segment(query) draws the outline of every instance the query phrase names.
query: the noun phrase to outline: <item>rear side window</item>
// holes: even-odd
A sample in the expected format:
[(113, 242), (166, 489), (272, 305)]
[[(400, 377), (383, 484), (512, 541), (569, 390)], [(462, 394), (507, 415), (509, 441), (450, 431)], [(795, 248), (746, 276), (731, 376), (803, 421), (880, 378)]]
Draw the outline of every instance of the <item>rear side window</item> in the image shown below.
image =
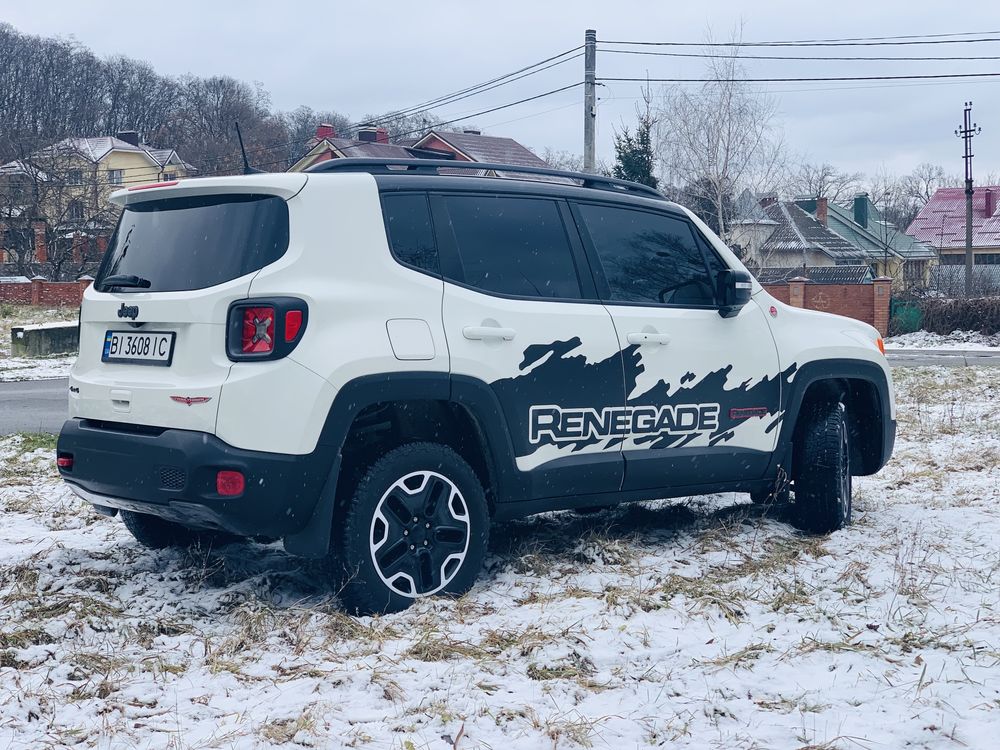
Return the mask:
[(149, 286), (135, 291), (169, 292), (207, 288), (258, 270), (280, 258), (287, 250), (289, 239), (288, 209), (284, 200), (276, 196), (241, 194), (188, 197), (141, 202), (125, 208), (101, 266), (94, 286), (105, 292), (102, 280), (113, 275), (133, 275), (149, 281)]
[(390, 246), (393, 255), (402, 263), (439, 275), (439, 265), (438, 254), (429, 207), (428, 200), (425, 194), (382, 195), (383, 214)]
[(610, 290), (609, 300), (645, 304), (667, 304), (697, 306), (714, 304), (714, 286), (702, 253), (687, 222), (664, 214), (601, 205), (579, 204), (578, 209), (604, 271)]
[(580, 283), (568, 238), (557, 204), (551, 200), (498, 196), (452, 196), (444, 198), (465, 277), (458, 280), (483, 291), (508, 295), (541, 298), (579, 299), (582, 295)]

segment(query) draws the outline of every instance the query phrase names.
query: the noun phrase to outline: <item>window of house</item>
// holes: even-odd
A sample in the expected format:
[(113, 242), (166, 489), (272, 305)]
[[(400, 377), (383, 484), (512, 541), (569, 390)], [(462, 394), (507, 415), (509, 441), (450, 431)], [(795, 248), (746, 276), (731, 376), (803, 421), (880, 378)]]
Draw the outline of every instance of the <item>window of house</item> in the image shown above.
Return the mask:
[(669, 304), (695, 306), (715, 304), (714, 282), (689, 224), (682, 219), (662, 214), (604, 205), (579, 204), (578, 208), (606, 276), (612, 301), (648, 304)]
[(72, 169), (67, 172), (67, 183), (71, 185), (79, 185), (83, 183), (82, 171), (78, 169)]
[(68, 220), (79, 221), (84, 218), (84, 207), (81, 201), (72, 201), (68, 207), (67, 216)]
[(556, 202), (544, 199), (478, 195), (461, 196), (453, 195), (445, 199), (464, 274), (464, 282), (483, 291), (516, 296), (562, 299), (579, 299), (582, 295), (580, 283), (566, 231)]
[(162, 181), (166, 182), (176, 179), (176, 173), (170, 172), (164, 172), (162, 176)]
[(123, 184), (123, 169), (112, 169), (108, 171), (108, 180), (109, 184), (119, 185)]
[(979, 253), (974, 255), (974, 263), (977, 265), (991, 265), (1000, 264), (1000, 253)]
[(439, 275), (438, 253), (426, 194), (382, 195), (383, 214), (389, 242), (393, 254), (400, 262)]

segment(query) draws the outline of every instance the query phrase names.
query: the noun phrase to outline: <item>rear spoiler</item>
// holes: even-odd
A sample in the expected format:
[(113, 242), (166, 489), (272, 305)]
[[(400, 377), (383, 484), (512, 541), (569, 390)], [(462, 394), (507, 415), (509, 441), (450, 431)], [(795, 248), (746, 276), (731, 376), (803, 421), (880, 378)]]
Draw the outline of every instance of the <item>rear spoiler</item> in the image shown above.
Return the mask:
[(275, 195), (287, 200), (295, 196), (308, 182), (308, 175), (301, 173), (263, 173), (250, 175), (211, 177), (202, 177), (138, 185), (114, 192), (110, 197), (111, 202), (120, 207), (152, 200), (200, 195), (253, 193), (258, 194)]

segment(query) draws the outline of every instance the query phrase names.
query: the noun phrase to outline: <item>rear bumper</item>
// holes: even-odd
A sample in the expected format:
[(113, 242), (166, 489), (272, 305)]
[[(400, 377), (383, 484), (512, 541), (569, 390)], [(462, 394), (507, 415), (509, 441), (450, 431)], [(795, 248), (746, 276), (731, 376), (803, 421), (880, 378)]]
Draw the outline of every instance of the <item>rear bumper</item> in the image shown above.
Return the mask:
[[(321, 448), (309, 455), (288, 455), (236, 449), (211, 434), (185, 430), (137, 427), (132, 425), (71, 419), (64, 424), (57, 445), (58, 454), (74, 456), (71, 470), (59, 469), (63, 478), (78, 495), (98, 506), (151, 514), (192, 527), (223, 530), (239, 535), (281, 537), (301, 531), (310, 519), (332, 463), (333, 455)], [(243, 494), (233, 497), (219, 495), (216, 490), (216, 473), (223, 469), (241, 471), (247, 481)]]

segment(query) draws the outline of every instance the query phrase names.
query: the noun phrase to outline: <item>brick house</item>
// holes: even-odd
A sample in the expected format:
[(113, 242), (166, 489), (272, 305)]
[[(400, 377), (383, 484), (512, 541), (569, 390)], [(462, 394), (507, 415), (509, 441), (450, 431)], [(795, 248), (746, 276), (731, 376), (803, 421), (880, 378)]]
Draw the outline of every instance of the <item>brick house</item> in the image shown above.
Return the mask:
[(880, 212), (867, 193), (862, 192), (855, 195), (849, 207), (826, 201), (822, 198), (801, 198), (795, 200), (796, 205), (825, 223), (832, 230), (863, 251), (876, 276), (891, 277), (896, 288), (926, 288), (930, 281), (930, 272), (937, 259), (937, 254), (933, 247), (911, 236), (883, 218)]
[(191, 176), (198, 171), (181, 158), (174, 149), (160, 149), (142, 143), (135, 131), (125, 131), (113, 137), (68, 138), (39, 150), (24, 159), (0, 165), (0, 274), (15, 272), (22, 274), (40, 272), (57, 277), (80, 272), (103, 253), (119, 212), (107, 201), (111, 193), (121, 188), (139, 184)]
[(402, 145), (390, 143), (388, 132), (385, 128), (375, 127), (361, 127), (355, 139), (338, 137), (334, 127), (326, 122), (317, 127), (314, 137), (306, 145), (306, 153), (287, 171), (294, 172), (301, 172), (314, 165), (330, 159), (341, 158), (388, 158), (392, 159), (411, 158), (419, 155), (415, 150)]
[(866, 193), (856, 195), (850, 208), (829, 202), (825, 197), (780, 201), (773, 195), (764, 197), (759, 206), (751, 206), (741, 199), (738, 204), (739, 216), (731, 225), (730, 242), (741, 250), (751, 264), (759, 268), (778, 267), (869, 265), (875, 277), (892, 277), (895, 286), (926, 288), (936, 255), (933, 248), (901, 231), (883, 219)]
[[(939, 188), (907, 228), (906, 234), (933, 247), (939, 254), (940, 265), (935, 274), (938, 289), (948, 294), (964, 292), (966, 213), (964, 188)], [(972, 243), (974, 267), (973, 280), (978, 293), (996, 293), (1000, 288), (1000, 185), (976, 187), (973, 196)]]

